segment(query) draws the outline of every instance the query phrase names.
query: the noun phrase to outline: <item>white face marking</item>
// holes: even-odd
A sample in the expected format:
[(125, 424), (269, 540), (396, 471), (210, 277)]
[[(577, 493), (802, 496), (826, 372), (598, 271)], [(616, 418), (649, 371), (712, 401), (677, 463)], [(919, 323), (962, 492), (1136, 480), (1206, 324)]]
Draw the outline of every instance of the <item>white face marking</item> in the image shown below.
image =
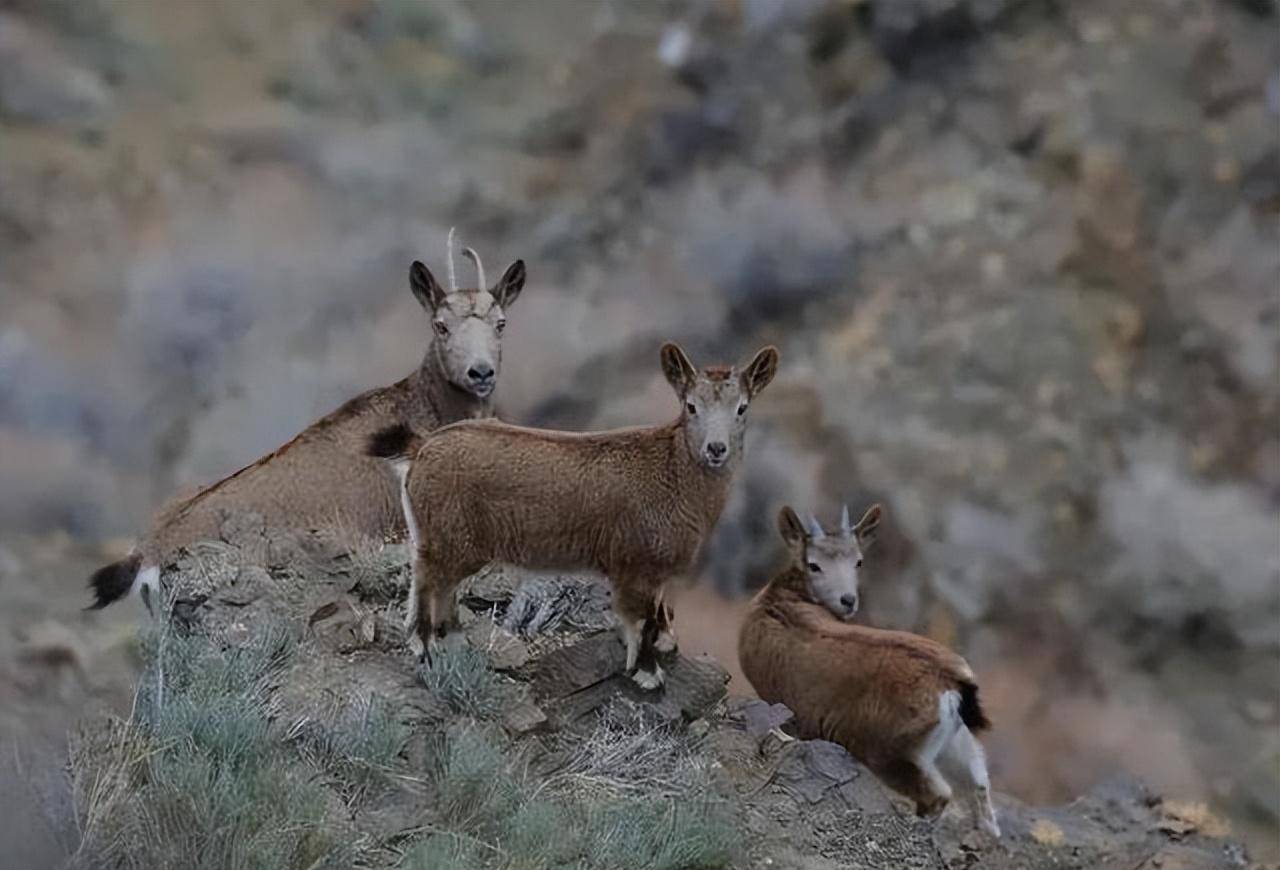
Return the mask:
[(818, 538), (811, 538), (805, 543), (803, 568), (807, 574), (809, 588), (813, 598), (824, 606), (839, 620), (852, 620), (860, 604), (859, 574), (863, 559), (856, 534), (850, 534), (846, 537), (838, 534), (828, 534)]
[(435, 349), (452, 384), (482, 399), (491, 395), (496, 385), (501, 364), (502, 337), (505, 326), (505, 316), (501, 307), (490, 293), (483, 291), (464, 291), (449, 294), (434, 312), (432, 322)]
[(684, 398), (685, 437), (688, 448), (698, 462), (708, 468), (717, 469), (728, 465), (741, 455), (745, 436), (749, 399), (736, 371), (731, 371), (726, 378), (712, 378), (702, 373)]

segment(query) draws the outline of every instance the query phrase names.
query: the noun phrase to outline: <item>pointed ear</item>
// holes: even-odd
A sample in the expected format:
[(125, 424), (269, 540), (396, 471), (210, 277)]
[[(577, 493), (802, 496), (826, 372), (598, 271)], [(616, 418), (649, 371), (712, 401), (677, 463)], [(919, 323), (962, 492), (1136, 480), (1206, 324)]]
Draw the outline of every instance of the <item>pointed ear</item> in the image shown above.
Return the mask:
[(697, 375), (695, 368), (683, 350), (673, 342), (663, 343), (660, 353), (661, 365), (664, 376), (676, 392), (682, 397), (686, 394), (695, 382)]
[(490, 292), (504, 310), (510, 307), (522, 290), (526, 279), (526, 271), (523, 259), (518, 259), (509, 266), (499, 281)]
[(410, 270), (410, 286), (415, 297), (424, 308), (433, 314), (447, 295), (424, 264), (419, 261), (413, 261)]
[(880, 524), (883, 511), (881, 505), (877, 503), (870, 507), (856, 525), (854, 531), (860, 544), (871, 544), (874, 540), (875, 534)]
[(742, 384), (749, 397), (753, 398), (765, 388), (772, 380), (776, 374), (779, 358), (778, 350), (772, 346), (767, 346), (759, 351), (745, 368), (742, 374)]
[(784, 506), (780, 511), (778, 517), (778, 529), (785, 543), (790, 547), (797, 547), (805, 543), (807, 537), (807, 533), (801, 520), (790, 506)]

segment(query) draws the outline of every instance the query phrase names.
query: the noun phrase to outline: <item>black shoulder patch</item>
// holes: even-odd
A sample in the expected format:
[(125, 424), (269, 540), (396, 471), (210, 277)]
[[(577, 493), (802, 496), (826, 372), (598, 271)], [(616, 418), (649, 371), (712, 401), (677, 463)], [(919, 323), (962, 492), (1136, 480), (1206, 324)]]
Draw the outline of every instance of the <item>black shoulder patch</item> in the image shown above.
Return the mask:
[(416, 436), (413, 431), (406, 423), (398, 423), (379, 430), (369, 437), (366, 449), (368, 455), (379, 458), (388, 459), (405, 456)]

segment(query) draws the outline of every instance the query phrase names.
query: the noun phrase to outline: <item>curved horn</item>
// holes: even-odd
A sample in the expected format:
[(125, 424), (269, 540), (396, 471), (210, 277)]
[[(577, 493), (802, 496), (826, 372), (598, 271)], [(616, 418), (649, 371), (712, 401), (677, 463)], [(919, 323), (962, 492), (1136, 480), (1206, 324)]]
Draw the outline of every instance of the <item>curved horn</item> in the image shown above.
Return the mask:
[(808, 531), (811, 538), (816, 539), (820, 539), (825, 537), (825, 533), (814, 515), (810, 513), (807, 518)]
[(477, 290), (487, 290), (488, 288), (485, 277), (484, 268), (478, 254), (471, 247), (463, 247), (462, 254), (472, 261), (475, 266), (477, 273)]
[(449, 288), (450, 293), (456, 292), (457, 288), (454, 258), (453, 254), (454, 248), (455, 227), (451, 227), (448, 234), (447, 245), (447, 265)]
[(840, 524), (841, 534), (844, 537), (849, 537), (852, 531), (850, 524), (849, 513), (847, 504), (842, 505), (842, 511)]

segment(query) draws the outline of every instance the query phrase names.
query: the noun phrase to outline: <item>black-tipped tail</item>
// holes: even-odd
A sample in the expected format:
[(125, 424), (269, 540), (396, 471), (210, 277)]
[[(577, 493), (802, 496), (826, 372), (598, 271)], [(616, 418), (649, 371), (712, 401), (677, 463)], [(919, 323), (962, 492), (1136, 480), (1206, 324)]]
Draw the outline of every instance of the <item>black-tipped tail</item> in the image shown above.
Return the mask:
[(93, 591), (95, 600), (87, 609), (101, 609), (127, 595), (132, 587), (141, 565), (142, 558), (140, 554), (135, 553), (121, 560), (103, 567), (92, 574), (88, 584)]
[(398, 423), (379, 430), (369, 437), (366, 447), (366, 453), (371, 456), (384, 459), (396, 459), (410, 456), (421, 443), (421, 439), (407, 424)]
[(970, 682), (965, 682), (960, 685), (961, 699), (960, 697), (959, 714), (964, 724), (968, 727), (970, 731), (976, 733), (990, 728), (992, 724), (983, 710), (978, 697), (978, 686)]

